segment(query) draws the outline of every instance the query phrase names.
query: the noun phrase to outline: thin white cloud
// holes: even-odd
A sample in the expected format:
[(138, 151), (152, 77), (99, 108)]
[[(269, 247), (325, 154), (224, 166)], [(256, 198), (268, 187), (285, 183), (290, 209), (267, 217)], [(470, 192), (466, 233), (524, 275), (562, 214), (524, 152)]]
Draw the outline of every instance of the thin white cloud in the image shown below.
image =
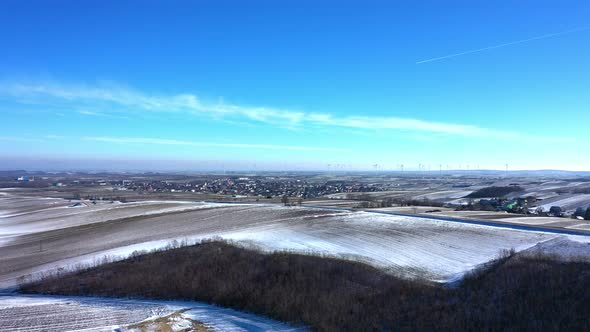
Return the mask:
[(460, 56), (469, 54), (479, 52), (505, 47), (537, 40), (545, 39), (559, 36), (572, 33), (586, 30), (590, 29), (590, 27), (583, 27), (559, 32), (546, 34), (525, 39), (509, 42), (491, 46), (475, 49), (465, 51), (461, 52), (418, 61), (417, 60), (416, 64), (422, 64), (442, 60)]
[(230, 104), (220, 101), (213, 103), (203, 101), (194, 94), (180, 94), (168, 96), (153, 96), (128, 88), (111, 85), (107, 87), (91, 87), (53, 84), (0, 84), (0, 93), (36, 100), (44, 101), (49, 103), (57, 101), (68, 104), (76, 109), (84, 109), (80, 113), (88, 115), (97, 115), (96, 111), (89, 111), (83, 108), (101, 109), (102, 113), (115, 117), (118, 109), (119, 113), (148, 112), (169, 112), (193, 116), (205, 116), (224, 121), (243, 120), (274, 125), (289, 129), (306, 128), (343, 128), (365, 130), (393, 130), (435, 134), (456, 135), (471, 137), (506, 138), (516, 138), (523, 139), (569, 141), (570, 139), (539, 137), (530, 136), (518, 133), (491, 129), (470, 125), (436, 122), (417, 119), (396, 117), (340, 116), (327, 113), (311, 113), (277, 108), (244, 106)]
[(81, 110), (81, 111), (77, 112), (82, 115), (95, 116), (105, 116), (105, 114), (97, 112), (89, 111), (85, 110)]
[(87, 116), (102, 117), (112, 118), (123, 119), (128, 119), (128, 117), (124, 116), (116, 115), (100, 112), (93, 111), (87, 110), (82, 110), (78, 111), (79, 114)]
[(259, 149), (280, 150), (303, 151), (321, 151), (344, 152), (350, 152), (350, 150), (344, 149), (322, 147), (304, 146), (280, 145), (258, 144), (234, 143), (226, 143), (204, 142), (169, 139), (154, 138), (112, 137), (102, 137), (84, 137), (81, 139), (88, 141), (112, 143), (123, 144), (146, 144), (169, 145), (181, 146), (204, 147), (236, 148), (243, 149)]

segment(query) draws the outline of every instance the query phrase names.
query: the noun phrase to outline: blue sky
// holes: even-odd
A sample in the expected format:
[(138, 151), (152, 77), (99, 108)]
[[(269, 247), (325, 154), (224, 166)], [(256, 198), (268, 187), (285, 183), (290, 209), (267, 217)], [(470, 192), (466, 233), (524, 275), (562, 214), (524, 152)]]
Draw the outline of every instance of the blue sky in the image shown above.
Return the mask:
[(131, 1), (4, 1), (0, 5), (0, 168), (59, 166), (66, 168), (88, 167), (201, 169), (206, 168), (372, 169), (375, 164), (384, 169), (416, 169), (421, 165), (457, 169), (503, 169), (508, 162), (512, 169), (555, 169), (590, 170), (590, 154), (586, 152), (590, 134), (590, 3), (584, 1)]

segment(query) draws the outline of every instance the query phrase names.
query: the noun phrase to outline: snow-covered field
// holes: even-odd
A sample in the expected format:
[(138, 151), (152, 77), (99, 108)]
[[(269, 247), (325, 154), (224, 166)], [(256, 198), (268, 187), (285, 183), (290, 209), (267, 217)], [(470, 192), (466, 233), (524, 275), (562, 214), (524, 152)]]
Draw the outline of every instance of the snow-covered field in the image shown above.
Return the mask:
[(469, 195), (474, 192), (471, 190), (450, 190), (448, 191), (442, 191), (415, 196), (414, 199), (421, 200), (419, 199), (438, 200), (446, 200), (448, 201), (465, 197)]
[(253, 245), (265, 250), (287, 250), (318, 253), (359, 260), (410, 277), (419, 275), (438, 281), (454, 280), (473, 268), (494, 258), (503, 249), (525, 250), (539, 243), (558, 238), (563, 235), (466, 224), (419, 218), (387, 215), (364, 212), (337, 211), (300, 207), (283, 207), (271, 205), (221, 204), (190, 202), (150, 202), (89, 205), (75, 209), (61, 206), (48, 209), (46, 205), (58, 205), (55, 200), (26, 198), (6, 195), (0, 198), (0, 211), (26, 209), (26, 213), (0, 218), (0, 286), (10, 287), (23, 275), (37, 275), (41, 272), (73, 267), (80, 263), (95, 263), (105, 256), (124, 258), (134, 251), (163, 248), (172, 240), (187, 240), (192, 241), (219, 236), (246, 245)]
[(198, 302), (178, 301), (155, 301), (78, 297), (25, 295), (8, 295), (0, 295), (0, 331), (22, 332), (29, 331), (135, 331), (129, 326), (143, 321), (143, 326), (149, 326), (150, 321), (177, 313), (177, 317), (170, 327), (176, 327), (175, 331), (181, 331), (193, 322), (197, 322), (213, 331), (303, 331), (304, 329), (287, 325), (264, 317), (245, 313)]
[(375, 214), (366, 212), (345, 212), (328, 215), (321, 214), (308, 216), (308, 223), (293, 223), (284, 227), (277, 227), (273, 225), (263, 225), (242, 230), (221, 233), (221, 237), (242, 242), (250, 242), (264, 249), (273, 250), (291, 250), (301, 252), (312, 252), (360, 260), (408, 277), (421, 276), (443, 282), (459, 278), (469, 270), (496, 257), (502, 249), (514, 248), (519, 251), (530, 248), (538, 243), (556, 238), (556, 235), (537, 232), (521, 231), (416, 218)]
[(552, 206), (559, 206), (566, 211), (573, 211), (579, 207), (586, 208), (590, 206), (590, 194), (584, 194), (580, 195), (563, 195), (555, 198), (544, 200), (540, 206), (546, 210), (544, 211), (549, 211)]
[(590, 244), (586, 239), (577, 237), (560, 237), (544, 242), (542, 242), (526, 250), (529, 253), (540, 253), (554, 255), (565, 260), (582, 260), (586, 261), (590, 260)]
[[(420, 276), (443, 282), (455, 280), (471, 269), (496, 257), (502, 249), (531, 250), (562, 254), (569, 258), (590, 256), (590, 237), (562, 235), (392, 215), (301, 207), (284, 207), (273, 205), (150, 201), (152, 202), (86, 204), (72, 209), (74, 203), (58, 199), (15, 196), (6, 191), (0, 198), (0, 287), (13, 288), (20, 277), (74, 267), (78, 264), (97, 262), (106, 255), (123, 258), (135, 251), (162, 248), (174, 240), (196, 241), (219, 236), (245, 246), (254, 246), (263, 250), (288, 250), (305, 253), (317, 253), (362, 261), (407, 277)], [(97, 327), (106, 329), (168, 314), (176, 307), (152, 302), (132, 302), (105, 300), (16, 296), (0, 298), (0, 331), (57, 330)], [(233, 312), (233, 319), (220, 313), (211, 314), (212, 308), (193, 304), (179, 306), (191, 309), (174, 318), (180, 327), (194, 319), (210, 326), (223, 326), (223, 330), (272, 330), (276, 324), (265, 319)]]
[(221, 205), (209, 203), (164, 201), (147, 201), (128, 203), (123, 204), (118, 202), (99, 202), (95, 204), (89, 201), (69, 201), (60, 199), (29, 197), (0, 196), (0, 235), (19, 235), (40, 232), (127, 218), (186, 211), (215, 207)]

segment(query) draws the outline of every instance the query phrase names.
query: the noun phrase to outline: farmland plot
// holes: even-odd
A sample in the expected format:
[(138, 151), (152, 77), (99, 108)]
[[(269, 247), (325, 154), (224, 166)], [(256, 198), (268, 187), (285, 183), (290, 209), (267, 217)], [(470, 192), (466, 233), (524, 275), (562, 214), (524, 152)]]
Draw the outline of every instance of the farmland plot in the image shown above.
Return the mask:
[[(6, 216), (0, 219), (0, 237), (9, 235), (9, 240), (0, 241), (0, 286), (11, 287), (20, 276), (70, 267), (78, 263), (91, 263), (106, 255), (123, 257), (137, 250), (146, 250), (165, 247), (170, 241), (183, 239), (193, 241), (220, 236), (247, 245), (253, 245), (265, 250), (289, 250), (308, 253), (317, 253), (359, 260), (404, 276), (413, 277), (419, 276), (443, 282), (458, 278), (471, 269), (494, 258), (504, 249), (524, 250), (542, 242), (557, 238), (556, 234), (482, 226), (428, 219), (377, 214), (366, 212), (337, 211), (312, 208), (249, 204), (219, 204), (192, 202), (137, 202), (139, 203), (111, 204), (75, 208), (61, 207), (47, 211), (45, 204), (38, 203), (39, 212), (29, 206), (25, 215)], [(18, 197), (2, 196), (17, 201)]]
[(140, 321), (142, 326), (149, 327), (154, 320), (174, 314), (175, 316), (170, 325), (173, 331), (180, 331), (194, 323), (201, 325), (213, 331), (304, 331), (304, 328), (291, 326), (260, 316), (244, 313), (199, 302), (179, 301), (152, 301), (83, 297), (23, 295), (0, 295), (0, 330), (13, 332), (38, 331), (137, 331), (135, 327)]

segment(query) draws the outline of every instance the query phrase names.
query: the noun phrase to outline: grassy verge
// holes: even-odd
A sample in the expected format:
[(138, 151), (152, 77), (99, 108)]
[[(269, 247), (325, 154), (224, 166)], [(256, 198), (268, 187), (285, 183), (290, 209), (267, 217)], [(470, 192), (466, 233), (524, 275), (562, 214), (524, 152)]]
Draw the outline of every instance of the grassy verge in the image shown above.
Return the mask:
[(469, 275), (458, 287), (450, 288), (420, 280), (404, 280), (361, 263), (337, 259), (289, 253), (266, 254), (217, 241), (195, 245), (131, 257), (125, 260), (62, 275), (48, 276), (39, 281), (23, 285), (22, 291), (32, 293), (193, 300), (203, 301), (265, 315), (285, 321), (308, 325), (317, 330), (327, 331), (342, 330), (352, 331), (375, 330), (491, 330), (524, 331), (590, 330), (590, 263), (563, 262), (544, 256), (525, 256), (506, 253), (496, 261)]

